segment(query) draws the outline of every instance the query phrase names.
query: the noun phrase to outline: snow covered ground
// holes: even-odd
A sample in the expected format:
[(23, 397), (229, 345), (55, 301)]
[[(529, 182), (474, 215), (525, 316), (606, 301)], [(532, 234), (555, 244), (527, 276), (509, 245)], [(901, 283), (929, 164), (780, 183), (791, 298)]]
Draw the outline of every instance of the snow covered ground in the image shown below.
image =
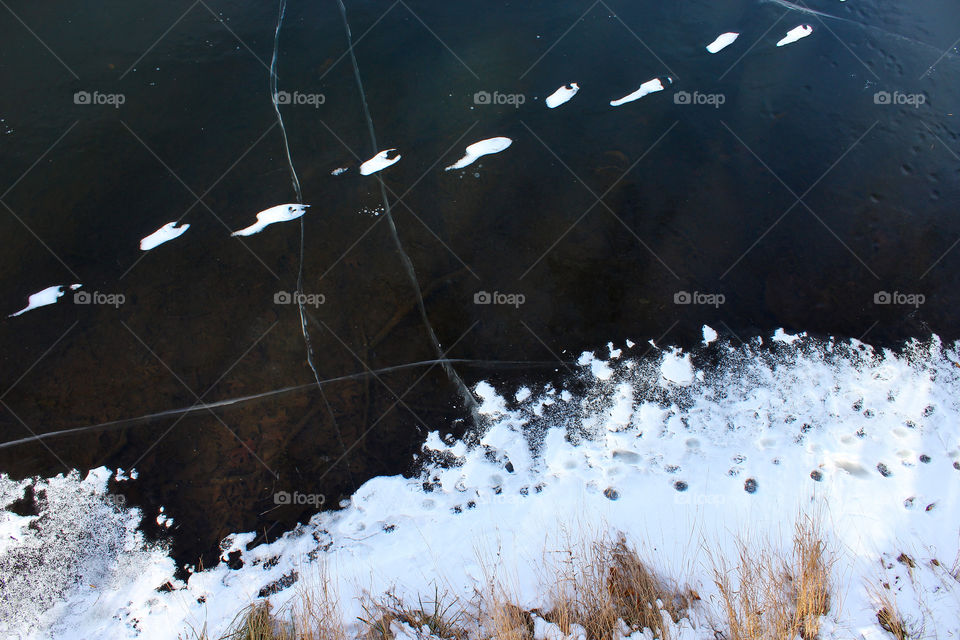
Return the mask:
[[(705, 346), (693, 353), (646, 344), (615, 345), (581, 356), (579, 374), (590, 390), (578, 395), (553, 387), (497, 389), (484, 382), (475, 388), (489, 426), (472, 444), (443, 437), (443, 425), (430, 425), (421, 478), (380, 477), (363, 484), (343, 511), (318, 513), (312, 521), (271, 544), (245, 550), (254, 533), (233, 535), (223, 544), (224, 554), (240, 549), (245, 566), (235, 571), (221, 563), (164, 592), (156, 589), (172, 578), (173, 564), (161, 549), (148, 547), (135, 529), (139, 515), (102, 492), (110, 471), (35, 481), (33, 491), (46, 494), (39, 518), (0, 511), (0, 635), (17, 638), (171, 638), (190, 625), (216, 634), (266, 588), (274, 605), (281, 606), (324, 567), (339, 594), (345, 621), (362, 614), (357, 595), (390, 591), (413, 602), (440, 589), (469, 601), (494, 573), (513, 587), (520, 606), (543, 604), (546, 595), (538, 585), (544, 561), (571, 534), (626, 533), (658, 571), (686, 580), (708, 604), (717, 598), (706, 550), (733, 555), (736, 534), (788, 549), (796, 516), (819, 510), (838, 559), (833, 569), (838, 596), (823, 626), (823, 638), (891, 638), (878, 624), (872, 591), (887, 582), (903, 618), (926, 638), (956, 638), (960, 632), (960, 583), (955, 564), (960, 543), (960, 353), (955, 345), (916, 343), (897, 356), (857, 342), (825, 341), (778, 332), (775, 338), (734, 347), (705, 328)], [(675, 639), (715, 638), (705, 616), (696, 611), (673, 629)], [(7, 505), (21, 497), (28, 483), (0, 480), (0, 500)]]

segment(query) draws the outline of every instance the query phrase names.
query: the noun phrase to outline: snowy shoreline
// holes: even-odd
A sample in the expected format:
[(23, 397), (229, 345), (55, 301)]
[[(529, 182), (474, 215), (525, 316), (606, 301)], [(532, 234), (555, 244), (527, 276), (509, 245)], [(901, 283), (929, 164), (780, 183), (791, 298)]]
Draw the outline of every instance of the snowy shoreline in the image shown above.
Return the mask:
[[(139, 518), (156, 516), (119, 508), (104, 492), (109, 470), (36, 482), (46, 492), (48, 524), (39, 533), (28, 526), (35, 517), (0, 511), (0, 560), (5, 566), (39, 548), (62, 558), (65, 564), (14, 577), (0, 601), (0, 632), (18, 638), (172, 638), (189, 627), (205, 625), (213, 637), (262, 592), (279, 608), (296, 596), (299, 579), (325, 566), (340, 596), (345, 621), (361, 615), (359, 595), (392, 592), (413, 602), (442, 583), (458, 598), (469, 599), (485, 580), (478, 554), (496, 553), (496, 566), (509, 573), (521, 605), (534, 607), (545, 597), (536, 584), (544, 549), (556, 548), (565, 534), (624, 532), (653, 550), (655, 568), (667, 575), (684, 575), (705, 601), (717, 595), (708, 573), (696, 561), (703, 542), (735, 556), (731, 532), (786, 545), (798, 513), (817, 505), (840, 552), (842, 605), (825, 616), (822, 637), (885, 638), (868, 584), (893, 584), (902, 615), (945, 637), (960, 631), (956, 616), (960, 585), (946, 570), (957, 557), (960, 514), (960, 354), (936, 339), (911, 345), (901, 354), (878, 352), (859, 342), (822, 341), (780, 332), (764, 347), (758, 338), (737, 349), (718, 341), (706, 347), (721, 357), (718, 368), (697, 368), (698, 355), (670, 349), (609, 348), (581, 356), (581, 376), (591, 387), (582, 397), (551, 387), (502, 390), (481, 382), (475, 389), (490, 425), (476, 446), (444, 440), (442, 431), (432, 430), (423, 447), (453, 462), (426, 465), (420, 478), (377, 477), (364, 484), (341, 512), (324, 512), (272, 543), (245, 550), (255, 534), (236, 534), (224, 542), (224, 556), (238, 550), (244, 566), (236, 571), (223, 564), (192, 575), (186, 583), (173, 580), (173, 562), (162, 549), (148, 546), (136, 529)], [(0, 494), (6, 506), (21, 496), (27, 483), (2, 480)], [(683, 639), (714, 637), (703, 625), (684, 630)], [(897, 560), (903, 553), (916, 561), (912, 567)]]

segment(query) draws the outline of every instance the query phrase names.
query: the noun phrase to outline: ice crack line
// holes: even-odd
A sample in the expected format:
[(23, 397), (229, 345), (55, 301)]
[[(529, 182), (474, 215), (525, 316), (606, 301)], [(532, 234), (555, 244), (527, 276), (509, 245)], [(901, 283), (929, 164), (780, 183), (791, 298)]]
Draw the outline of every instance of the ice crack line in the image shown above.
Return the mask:
[[(330, 417), (340, 445), (345, 456), (347, 451), (341, 432), (331, 405), (326, 395), (314, 362), (314, 356), (305, 313), (303, 289), (303, 274), (305, 239), (305, 216), (300, 216), (300, 225), (299, 263), (296, 289), (301, 328), (305, 344), (307, 361)], [(269, 75), (271, 99), (281, 132), (292, 183), (298, 204), (303, 204), (302, 191), (292, 158), (287, 134), (279, 106), (277, 67), (280, 33), (286, 9), (286, 0), (280, 0), (277, 23), (275, 31), (274, 46)], [(346, 468), (352, 485), (354, 483), (349, 462), (345, 457)]]
[[(253, 394), (193, 405), (185, 408), (171, 409), (135, 417), (114, 420), (97, 424), (37, 434), (14, 440), (0, 443), (0, 449), (6, 449), (25, 444), (89, 432), (122, 429), (139, 425), (145, 425), (152, 421), (221, 408), (305, 390), (314, 387), (315, 383), (311, 383), (279, 388)], [(413, 362), (329, 378), (321, 381), (320, 385), (325, 385), (398, 371), (437, 365), (445, 362), (473, 366), (496, 368), (501, 367), (512, 367), (526, 369), (533, 367), (556, 368), (558, 361), (507, 361), (468, 359), (463, 358), (453, 359), (446, 358)], [(559, 364), (567, 366), (577, 366), (576, 362), (565, 363), (559, 360)]]
[[(452, 383), (458, 388), (465, 406), (470, 410), (475, 422), (479, 422), (478, 406), (475, 398), (451, 364), (445, 357), (434, 329), (427, 314), (421, 290), (413, 264), (402, 244), (391, 212), (391, 208), (382, 176), (378, 174), (376, 179), (379, 181), (385, 216), (393, 239), (407, 274), (415, 291), (420, 314), (438, 359), (442, 361), (442, 368)], [(360, 96), (370, 138), (373, 154), (378, 152), (374, 126), (367, 101), (353, 44), (352, 35), (343, 0), (337, 0), (342, 17), (348, 43), (348, 50)]]

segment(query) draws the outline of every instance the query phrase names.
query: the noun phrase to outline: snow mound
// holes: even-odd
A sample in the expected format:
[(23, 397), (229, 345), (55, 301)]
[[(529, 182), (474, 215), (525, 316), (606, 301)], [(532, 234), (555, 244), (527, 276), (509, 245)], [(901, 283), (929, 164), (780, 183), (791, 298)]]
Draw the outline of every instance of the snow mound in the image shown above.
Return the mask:
[[(790, 549), (790, 524), (804, 509), (820, 508), (840, 555), (834, 573), (842, 583), (842, 605), (825, 617), (820, 638), (887, 638), (877, 622), (878, 604), (868, 587), (888, 583), (905, 620), (925, 622), (943, 638), (960, 632), (956, 611), (960, 582), (950, 572), (958, 552), (960, 505), (960, 351), (935, 339), (910, 344), (900, 353), (876, 350), (858, 341), (819, 340), (800, 335), (764, 343), (758, 337), (736, 348), (719, 338), (697, 351), (609, 345), (579, 358), (578, 393), (530, 382), (507, 390), (483, 381), (475, 389), (487, 427), (462, 442), (444, 437), (441, 427), (430, 432), (423, 445), (424, 464), (418, 477), (375, 477), (359, 488), (343, 510), (319, 514), (273, 543), (245, 549), (254, 534), (234, 534), (221, 547), (241, 553), (245, 566), (235, 571), (223, 564), (195, 574), (168, 593), (155, 590), (173, 571), (169, 558), (146, 547), (131, 528), (130, 512), (104, 510), (100, 485), (61, 479), (39, 481), (82, 500), (50, 499), (43, 513), (62, 522), (65, 550), (51, 525), (31, 534), (25, 517), (2, 511), (4, 576), (34, 549), (46, 545), (63, 560), (16, 578), (23, 583), (4, 592), (6, 611), (26, 610), (29, 616), (5, 617), (8, 635), (24, 638), (166, 638), (201, 619), (215, 638), (256, 594), (271, 585), (291, 585), (315, 563), (327, 563), (347, 621), (362, 615), (357, 590), (393, 594), (412, 603), (439, 584), (468, 602), (486, 583), (491, 567), (517, 590), (518, 605), (530, 609), (547, 604), (539, 583), (545, 550), (561, 549), (571, 531), (622, 532), (652, 548), (653, 569), (667, 575), (685, 575), (706, 603), (718, 597), (709, 568), (691, 566), (704, 540), (727, 557), (737, 556), (731, 531)], [(673, 624), (674, 636), (692, 640), (714, 638), (713, 631), (694, 618)], [(275, 608), (289, 603), (297, 588), (267, 589)], [(22, 484), (0, 481), (0, 497), (8, 504), (24, 490)], [(558, 631), (543, 622), (539, 635), (551, 639)], [(478, 561), (478, 553), (497, 559), (491, 565)]]

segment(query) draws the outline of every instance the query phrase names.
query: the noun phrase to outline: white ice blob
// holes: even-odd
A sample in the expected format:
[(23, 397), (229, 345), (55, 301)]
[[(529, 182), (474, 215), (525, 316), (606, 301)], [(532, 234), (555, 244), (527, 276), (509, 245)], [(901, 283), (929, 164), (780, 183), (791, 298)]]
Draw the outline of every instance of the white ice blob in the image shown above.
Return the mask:
[(153, 233), (143, 238), (140, 242), (140, 249), (146, 251), (154, 248), (159, 245), (174, 239), (186, 232), (190, 226), (188, 223), (178, 227), (176, 221), (167, 223)]
[(709, 53), (714, 54), (725, 48), (734, 42), (738, 37), (740, 33), (732, 32), (728, 32), (720, 35), (711, 43), (706, 48)]
[(348, 167), (341, 167), (332, 171), (330, 175), (334, 176), (338, 176), (348, 171)]
[(257, 222), (250, 226), (232, 233), (231, 236), (249, 236), (258, 233), (271, 224), (293, 220), (303, 216), (309, 205), (292, 204), (276, 205), (257, 214)]
[(711, 327), (707, 325), (702, 325), (702, 334), (703, 338), (702, 345), (707, 346), (717, 340), (718, 336), (717, 332)]
[(773, 341), (785, 344), (790, 345), (806, 336), (806, 332), (795, 334), (789, 334), (785, 332), (783, 328), (776, 329), (773, 337)]
[(500, 152), (506, 149), (512, 144), (512, 139), (505, 137), (495, 137), (477, 142), (466, 147), (465, 151), (466, 155), (451, 166), (446, 167), (446, 171), (463, 168), (471, 164), (480, 157), (486, 155)]
[(372, 158), (362, 164), (360, 168), (360, 173), (365, 176), (375, 173), (396, 163), (402, 158), (399, 154), (394, 158), (388, 158), (388, 154), (396, 149), (392, 148), (381, 151)]
[[(33, 294), (29, 296), (27, 306), (19, 311), (11, 314), (7, 317), (12, 317), (19, 316), (27, 312), (36, 308), (53, 304), (65, 293), (64, 289), (66, 285), (55, 285)], [(73, 284), (69, 288), (74, 291), (83, 285), (77, 284)]]
[[(638, 90), (622, 98), (610, 102), (610, 106), (619, 106), (623, 104), (637, 100), (651, 93), (658, 92), (664, 90), (664, 85), (658, 77), (642, 84)], [(667, 78), (668, 82), (672, 82), (671, 78)]]
[(690, 354), (682, 354), (679, 349), (674, 348), (665, 354), (660, 367), (660, 374), (662, 378), (668, 382), (683, 386), (690, 385), (694, 379), (694, 370), (690, 358)]
[(813, 31), (812, 27), (808, 25), (800, 25), (789, 31), (784, 38), (779, 41), (775, 46), (779, 47), (790, 44), (810, 35)]
[(545, 100), (546, 106), (551, 109), (555, 108), (569, 101), (579, 91), (579, 87), (577, 83), (570, 83), (559, 88)]

